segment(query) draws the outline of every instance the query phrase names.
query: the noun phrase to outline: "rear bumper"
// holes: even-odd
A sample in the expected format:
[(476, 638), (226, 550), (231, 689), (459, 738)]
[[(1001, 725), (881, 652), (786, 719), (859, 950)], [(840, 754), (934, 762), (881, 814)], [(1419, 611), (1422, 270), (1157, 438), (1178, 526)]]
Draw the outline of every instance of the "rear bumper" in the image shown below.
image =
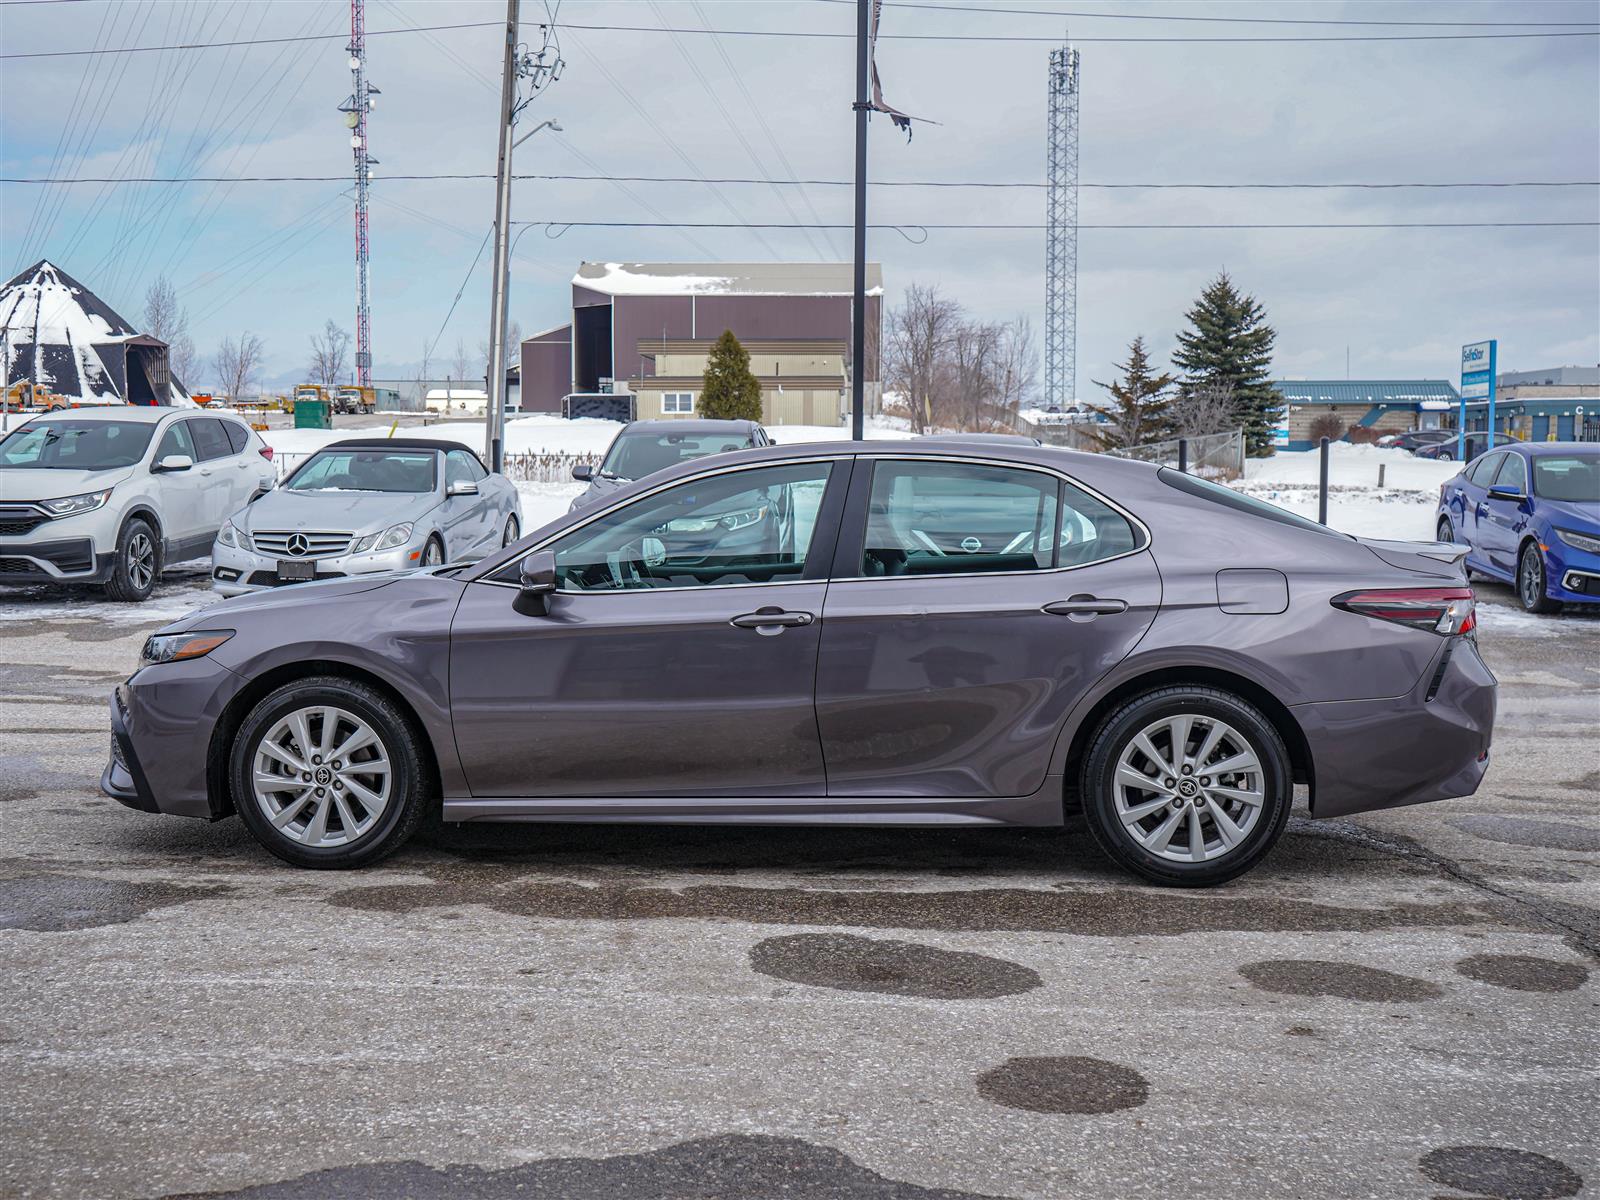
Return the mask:
[(1488, 766), (1498, 687), (1470, 637), (1444, 639), (1438, 656), (1411, 693), (1398, 698), (1306, 704), (1291, 708), (1306, 737), (1313, 764), (1312, 816), (1322, 818), (1468, 796), (1475, 792)]

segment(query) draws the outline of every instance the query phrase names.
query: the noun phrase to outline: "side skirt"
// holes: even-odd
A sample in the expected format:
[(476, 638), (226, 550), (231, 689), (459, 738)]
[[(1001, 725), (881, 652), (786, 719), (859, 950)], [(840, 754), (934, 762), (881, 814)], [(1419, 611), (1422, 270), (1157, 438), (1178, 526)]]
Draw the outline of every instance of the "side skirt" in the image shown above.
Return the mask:
[(1063, 822), (1062, 776), (1047, 776), (1040, 789), (1026, 797), (736, 797), (677, 797), (657, 799), (590, 797), (485, 798), (446, 797), (441, 815), (446, 822), (503, 821), (593, 823), (787, 825), (1010, 826), (1060, 826)]

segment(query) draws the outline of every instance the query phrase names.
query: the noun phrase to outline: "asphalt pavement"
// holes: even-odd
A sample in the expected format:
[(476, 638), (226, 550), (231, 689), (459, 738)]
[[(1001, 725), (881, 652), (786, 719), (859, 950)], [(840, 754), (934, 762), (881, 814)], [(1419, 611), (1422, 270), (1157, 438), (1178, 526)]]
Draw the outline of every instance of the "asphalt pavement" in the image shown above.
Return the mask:
[(524, 825), (435, 830), (381, 867), (355, 873), (296, 872), (259, 851), (236, 819), (214, 825), (129, 811), (96, 791), (108, 744), (105, 701), (151, 629), (201, 597), (202, 574), (171, 577), (146, 609), (27, 589), (0, 596), (0, 1196), (70, 1197), (696, 1198), (1252, 1197), (1566, 1197), (1600, 1190), (1600, 986), (1600, 618), (1521, 615), (1506, 587), (1481, 587), (1482, 649), (1502, 686), (1493, 764), (1476, 797), (1323, 823), (1297, 817), (1269, 861), (1229, 887), (1196, 893), (1141, 887), (1098, 858), (1084, 830), (803, 830)]

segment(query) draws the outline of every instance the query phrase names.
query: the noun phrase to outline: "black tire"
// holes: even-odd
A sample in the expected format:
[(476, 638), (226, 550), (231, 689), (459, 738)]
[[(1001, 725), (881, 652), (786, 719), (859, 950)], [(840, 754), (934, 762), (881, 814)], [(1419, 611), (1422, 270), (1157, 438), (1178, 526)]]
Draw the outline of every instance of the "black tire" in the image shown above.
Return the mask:
[(1537, 543), (1530, 541), (1525, 543), (1519, 556), (1516, 583), (1516, 589), (1519, 602), (1526, 611), (1537, 614), (1551, 614), (1560, 611), (1561, 603), (1547, 597), (1546, 569)]
[[(291, 681), (266, 696), (247, 714), (230, 747), (229, 776), (235, 808), (258, 843), (277, 857), (295, 866), (317, 869), (349, 869), (371, 865), (393, 854), (414, 835), (426, 812), (434, 806), (424, 740), (414, 722), (385, 694), (363, 683), (332, 675)], [(346, 845), (308, 846), (275, 828), (256, 797), (252, 781), (253, 763), (261, 741), (281, 719), (298, 709), (321, 705), (340, 708), (361, 718), (378, 736), (392, 773), (390, 799), (372, 826)]]
[(1448, 517), (1443, 517), (1439, 520), (1436, 532), (1438, 541), (1443, 542), (1454, 542), (1454, 532), (1452, 524)]
[[(1122, 704), (1103, 719), (1091, 739), (1079, 783), (1085, 818), (1096, 844), (1113, 861), (1150, 882), (1167, 886), (1201, 887), (1221, 884), (1253, 868), (1270, 850), (1282, 833), (1292, 805), (1293, 781), (1289, 754), (1276, 728), (1257, 708), (1232, 693), (1203, 686), (1176, 686), (1145, 693)], [(1237, 845), (1203, 861), (1189, 862), (1163, 857), (1137, 842), (1118, 815), (1115, 779), (1119, 759), (1141, 732), (1160, 720), (1185, 715), (1224, 722), (1246, 741), (1260, 764), (1261, 809)], [(1171, 817), (1187, 830), (1191, 819), (1221, 836), (1213, 819), (1196, 804), (1196, 817), (1185, 816), (1184, 801), (1176, 798), (1147, 818), (1156, 825)], [(1179, 783), (1192, 784), (1202, 780), (1199, 770)], [(1219, 747), (1207, 761), (1218, 762)]]
[(105, 585), (107, 597), (120, 602), (142, 602), (150, 596), (163, 567), (161, 540), (151, 525), (142, 517), (135, 517), (125, 523), (119, 533), (110, 573)]
[(425, 568), (443, 565), (446, 561), (445, 551), (443, 543), (438, 535), (432, 535), (428, 540), (424, 549), (420, 565)]
[(520, 538), (520, 523), (516, 514), (510, 514), (508, 518), (502, 534), (501, 549), (507, 546)]

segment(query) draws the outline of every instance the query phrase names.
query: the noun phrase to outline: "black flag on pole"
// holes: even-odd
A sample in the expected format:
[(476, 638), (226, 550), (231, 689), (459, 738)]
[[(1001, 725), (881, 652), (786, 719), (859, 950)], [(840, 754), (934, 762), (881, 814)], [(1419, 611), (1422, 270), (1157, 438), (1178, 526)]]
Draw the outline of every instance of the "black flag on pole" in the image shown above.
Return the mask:
[(883, 0), (872, 0), (869, 46), (872, 98), (870, 108), (888, 116), (896, 127), (906, 130), (909, 142), (912, 135), (911, 123), (913, 119), (926, 121), (926, 118), (914, 118), (889, 105), (884, 101), (876, 61), (876, 44), (879, 32)]

